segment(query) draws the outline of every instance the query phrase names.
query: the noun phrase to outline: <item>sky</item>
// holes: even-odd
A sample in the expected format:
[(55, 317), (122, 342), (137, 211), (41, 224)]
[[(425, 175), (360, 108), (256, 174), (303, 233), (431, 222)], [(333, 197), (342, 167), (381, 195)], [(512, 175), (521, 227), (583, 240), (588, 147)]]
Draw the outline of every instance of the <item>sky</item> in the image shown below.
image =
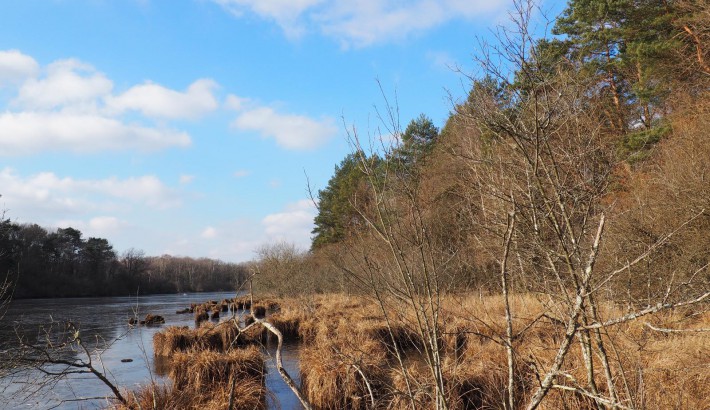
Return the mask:
[(13, 222), (36, 223), (51, 230), (71, 226), (90, 236), (107, 238), (119, 254), (133, 247), (151, 255), (174, 255), (215, 258), (233, 262), (254, 259), (256, 250), (265, 244), (286, 241), (306, 250), (309, 246), (316, 208), (309, 194), (325, 187), (335, 167), (350, 151), (346, 129), (364, 139), (390, 136), (377, 115), (386, 109), (386, 100), (396, 106), (402, 127), (422, 112), (442, 127), (454, 103), (466, 95), (470, 83), (465, 75), (474, 72), (473, 56), (480, 41), (489, 41), (496, 25), (505, 23), (511, 0), (0, 0), (0, 208)]

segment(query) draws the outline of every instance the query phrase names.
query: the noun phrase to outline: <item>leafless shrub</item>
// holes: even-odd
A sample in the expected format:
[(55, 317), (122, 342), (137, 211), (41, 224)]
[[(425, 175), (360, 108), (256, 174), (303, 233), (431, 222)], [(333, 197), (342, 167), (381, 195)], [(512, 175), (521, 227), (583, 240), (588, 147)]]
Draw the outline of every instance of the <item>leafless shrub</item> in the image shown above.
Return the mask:
[[(661, 185), (674, 183), (676, 188), (662, 187), (667, 198), (663, 212), (643, 208), (654, 203), (648, 195), (637, 207), (655, 231), (635, 222), (618, 189), (624, 163), (617, 158), (614, 139), (618, 124), (606, 124), (603, 102), (593, 97), (593, 83), (564, 61), (551, 70), (544, 66), (529, 24), (536, 7), (530, 1), (516, 1), (512, 25), (498, 32), (498, 44), (484, 46), (478, 57), (483, 76), (474, 79), (468, 100), (457, 105), (442, 152), (459, 181), (442, 190), (427, 184), (427, 168), (415, 177), (398, 174), (396, 161), (377, 166), (365, 152), (372, 144), (363, 143), (354, 129), (350, 134), (354, 153), (359, 156), (362, 171), (369, 179), (372, 201), (359, 212), (370, 228), (351, 238), (341, 250), (339, 266), (348, 274), (348, 278), (375, 301), (387, 325), (389, 338), (396, 339), (395, 323), (406, 323), (419, 336), (426, 377), (405, 363), (403, 349), (395, 347), (395, 372), (401, 375), (399, 403), (415, 407), (422, 402), (420, 386), (426, 385), (432, 408), (455, 407), (445, 361), (456, 371), (461, 362), (448, 361), (441, 302), (463, 266), (485, 274), (487, 289), (497, 288), (503, 294), (503, 316), (495, 320), (461, 308), (457, 316), (490, 330), (481, 333), (505, 354), (505, 377), (495, 383), (504, 408), (539, 408), (548, 396), (595, 408), (639, 408), (638, 387), (631, 387), (632, 376), (611, 334), (613, 328), (659, 312), (708, 303), (707, 246), (689, 244), (689, 238), (698, 237), (707, 218), (706, 195), (687, 195), (679, 175), (696, 171), (677, 159), (668, 162)], [(552, 354), (522, 358), (520, 341), (544, 319), (553, 327)], [(455, 220), (463, 226), (452, 230), (454, 241), (446, 243), (437, 222), (439, 200), (461, 204)], [(632, 289), (642, 277), (651, 279), (644, 299), (633, 289), (626, 312), (613, 312), (605, 305), (622, 300), (620, 279), (633, 278)], [(509, 302), (515, 292), (534, 292), (542, 309), (538, 315), (524, 315)], [(397, 108), (387, 103), (383, 121), (387, 134), (399, 135)], [(702, 155), (695, 153), (700, 175), (682, 177), (698, 184), (697, 191), (707, 192)], [(646, 241), (633, 243), (633, 236), (625, 235), (630, 227), (646, 231)], [(684, 196), (683, 212), (673, 212), (682, 191)], [(385, 147), (384, 158), (394, 158)], [(445, 227), (458, 225), (447, 219)]]
[[(111, 394), (102, 396), (90, 397), (79, 397), (71, 399), (64, 399), (64, 402), (77, 402), (101, 399), (117, 402), (121, 404), (126, 404), (127, 400), (102, 362), (101, 355), (104, 350), (109, 347), (110, 343), (99, 339), (88, 341), (82, 339), (82, 332), (70, 322), (65, 324), (53, 323), (40, 329), (36, 337), (19, 333), (17, 347), (12, 349), (8, 352), (12, 358), (13, 368), (8, 376), (13, 383), (22, 383), (22, 378), (33, 377), (33, 382), (25, 384), (18, 394), (36, 398), (51, 391), (56, 384), (66, 381), (78, 375), (87, 375), (95, 378), (101, 382), (110, 390)], [(28, 374), (28, 369), (38, 372), (41, 376), (37, 378)]]

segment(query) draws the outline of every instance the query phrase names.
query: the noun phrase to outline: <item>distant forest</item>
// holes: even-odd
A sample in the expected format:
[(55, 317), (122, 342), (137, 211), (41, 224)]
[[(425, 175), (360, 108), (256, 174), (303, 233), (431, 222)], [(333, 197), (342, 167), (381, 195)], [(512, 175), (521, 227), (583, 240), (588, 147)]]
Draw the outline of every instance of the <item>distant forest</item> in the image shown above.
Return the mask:
[(247, 270), (245, 265), (204, 258), (197, 259), (165, 255), (158, 257), (145, 256), (143, 251), (130, 249), (119, 256), (107, 239), (94, 237), (84, 238), (82, 232), (73, 228), (60, 228), (53, 232), (35, 224), (19, 224), (6, 219), (0, 221), (0, 271), (8, 275), (14, 284), (13, 298), (104, 296), (229, 290), (234, 289), (245, 280)]

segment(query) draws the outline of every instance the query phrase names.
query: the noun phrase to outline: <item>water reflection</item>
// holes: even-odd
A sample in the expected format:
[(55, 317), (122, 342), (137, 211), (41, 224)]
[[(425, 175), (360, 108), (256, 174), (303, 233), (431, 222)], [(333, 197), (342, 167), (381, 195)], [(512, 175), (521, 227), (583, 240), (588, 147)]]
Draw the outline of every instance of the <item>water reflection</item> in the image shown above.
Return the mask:
[[(275, 364), (276, 342), (270, 338), (266, 348), (267, 356), (267, 370), (266, 383), (269, 390), (272, 394), (267, 397), (267, 401), (268, 407), (272, 409), (293, 410), (301, 409), (300, 403), (295, 395), (285, 383), (278, 372)], [(298, 342), (285, 342), (282, 347), (282, 361), (286, 370), (293, 379), (296, 385), (300, 385), (299, 363), (298, 358), (299, 347)]]
[[(0, 324), (0, 345), (4, 349), (17, 344), (17, 334), (23, 335), (31, 342), (43, 342), (50, 334), (53, 342), (61, 342), (67, 335), (67, 329), (56, 324), (71, 322), (79, 328), (81, 337), (93, 351), (96, 347), (102, 351), (101, 356), (95, 355), (91, 358), (97, 366), (105, 368), (109, 380), (122, 388), (131, 389), (147, 384), (153, 379), (158, 382), (167, 382), (165, 361), (155, 360), (153, 353), (152, 337), (162, 326), (150, 326), (128, 327), (128, 319), (135, 316), (142, 318), (148, 313), (160, 315), (166, 319), (166, 325), (195, 326), (192, 314), (177, 314), (176, 311), (195, 303), (233, 297), (234, 293), (199, 293), (194, 294), (128, 297), (24, 300), (13, 301)], [(107, 401), (101, 400), (61, 402), (65, 400), (110, 395), (110, 389), (91, 375), (73, 375), (66, 380), (58, 381), (40, 392), (37, 391), (40, 374), (35, 370), (22, 369), (15, 372), (12, 378), (8, 377), (0, 380), (0, 408), (48, 409), (54, 406), (59, 409), (90, 409), (106, 407)], [(293, 409), (298, 407), (298, 403), (273, 366), (273, 360), (268, 360), (270, 372), (267, 376), (267, 385), (273, 393), (270, 403), (271, 408)], [(297, 345), (286, 345), (283, 353), (285, 366), (292, 376), (298, 376)], [(69, 349), (64, 353), (68, 359), (86, 358), (84, 352)], [(267, 346), (267, 351), (274, 355), (273, 348)], [(121, 359), (133, 359), (125, 364)], [(224, 313), (223, 320), (230, 314)], [(51, 323), (55, 324), (48, 330)]]

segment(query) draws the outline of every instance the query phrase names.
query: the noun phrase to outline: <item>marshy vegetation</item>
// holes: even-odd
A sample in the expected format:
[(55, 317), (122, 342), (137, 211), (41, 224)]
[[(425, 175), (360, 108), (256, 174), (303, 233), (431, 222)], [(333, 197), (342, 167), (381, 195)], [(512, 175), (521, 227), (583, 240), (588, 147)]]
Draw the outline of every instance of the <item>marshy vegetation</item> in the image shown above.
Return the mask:
[(341, 162), (326, 188), (318, 192), (318, 213), (311, 252), (301, 253), (285, 243), (263, 247), (252, 269), (254, 289), (263, 294), (303, 294), (296, 314), (280, 304), (290, 332), (300, 337), (302, 390), (315, 408), (683, 409), (708, 407), (710, 363), (710, 235), (710, 184), (707, 179), (710, 156), (708, 95), (710, 27), (707, 2), (586, 2), (573, 0), (554, 22), (553, 38), (536, 37), (532, 23), (538, 10), (532, 2), (514, 1), (513, 22), (499, 31), (498, 44), (484, 45), (475, 55), (478, 65), (467, 99), (453, 102), (453, 111), (441, 132), (423, 115), (401, 129), (396, 102), (386, 101), (380, 112), (381, 129), (369, 130), (366, 138), (354, 128), (348, 133), (354, 151)]
[[(196, 319), (195, 328), (170, 326), (155, 334), (153, 340), (153, 351), (171, 382), (167, 387), (154, 383), (137, 391), (124, 393), (125, 398), (116, 408), (135, 408), (236, 409), (259, 409), (267, 407), (265, 379), (265, 358), (261, 347), (267, 342), (267, 328), (255, 322), (256, 310), (276, 309), (275, 301), (266, 300), (253, 303), (245, 298), (236, 298), (219, 302), (213, 301), (192, 305), (188, 308), (199, 315), (206, 315), (209, 310), (213, 315), (225, 309), (231, 315), (229, 319), (218, 323)], [(251, 309), (248, 317), (243, 310), (246, 305)]]
[[(153, 384), (127, 395), (128, 399), (116, 409), (167, 409), (171, 408), (190, 409), (262, 409), (266, 408), (266, 389), (264, 383), (265, 368), (263, 355), (260, 349), (253, 346), (222, 351), (211, 349), (217, 346), (207, 343), (194, 345), (187, 349), (171, 352), (168, 365), (171, 384), (167, 386)], [(156, 347), (160, 346), (159, 342), (156, 338)], [(168, 337), (176, 337), (172, 332)], [(176, 336), (183, 338), (184, 334)]]
[[(283, 298), (278, 301), (256, 301), (254, 305), (271, 306), (266, 320), (279, 330), (284, 340), (299, 343), (300, 389), (308, 405), (317, 409), (400, 409), (436, 407), (436, 387), (427, 358), (427, 342), (413, 312), (404, 311), (381, 313), (379, 300), (366, 295), (330, 294)], [(539, 388), (541, 371), (554, 364), (560, 342), (565, 339), (567, 328), (557, 315), (566, 308), (563, 304), (555, 306), (539, 294), (523, 293), (508, 297), (468, 293), (442, 296), (439, 321), (441, 366), (444, 399), (450, 409), (504, 408), (511, 392), (507, 390), (508, 370), (506, 350), (506, 310), (521, 312), (512, 319), (515, 378), (512, 393), (516, 402), (523, 403)], [(581, 387), (589, 373), (583, 337), (579, 337), (575, 348), (566, 355), (562, 380), (539, 406), (545, 409), (597, 409), (602, 398), (615, 391), (619, 401), (617, 407), (652, 408), (704, 408), (710, 393), (710, 374), (707, 370), (708, 337), (705, 333), (710, 326), (710, 312), (689, 308), (679, 308), (645, 315), (644, 320), (623, 321), (605, 330), (602, 343), (608, 347), (613, 368), (620, 370), (611, 387), (600, 372), (594, 374), (596, 394)], [(232, 319), (218, 323), (203, 323), (194, 328), (171, 326), (156, 334), (153, 341), (155, 355), (166, 359), (171, 385), (154, 385), (123, 394), (130, 399), (119, 408), (205, 408), (265, 408), (267, 391), (264, 384), (265, 358), (263, 346), (276, 338), (265, 327), (249, 319), (252, 312), (236, 311)], [(597, 305), (599, 316), (605, 318), (625, 317), (628, 310), (610, 301)], [(592, 369), (604, 369), (603, 358), (598, 355), (592, 359)]]
[(134, 408), (264, 408), (264, 357), (257, 346), (291, 339), (300, 343), (300, 387), (277, 366), (307, 409), (698, 409), (710, 407), (710, 186), (709, 3), (695, 0), (597, 2), (570, 0), (564, 13), (554, 21), (553, 37), (538, 38), (531, 27), (537, 10), (532, 2), (514, 1), (513, 21), (498, 32), (499, 44), (485, 45), (476, 53), (479, 72), (468, 77), (472, 84), (466, 100), (452, 102), (452, 113), (441, 131), (422, 115), (402, 130), (395, 101), (380, 111), (383, 126), (365, 139), (355, 129), (348, 134), (354, 150), (337, 168), (327, 187), (319, 192), (312, 250), (303, 253), (286, 243), (262, 247), (257, 260), (243, 267), (256, 299), (250, 297), (191, 306), (196, 328), (168, 327), (154, 337), (155, 354), (168, 359), (171, 386), (152, 385), (123, 395), (122, 406)]

